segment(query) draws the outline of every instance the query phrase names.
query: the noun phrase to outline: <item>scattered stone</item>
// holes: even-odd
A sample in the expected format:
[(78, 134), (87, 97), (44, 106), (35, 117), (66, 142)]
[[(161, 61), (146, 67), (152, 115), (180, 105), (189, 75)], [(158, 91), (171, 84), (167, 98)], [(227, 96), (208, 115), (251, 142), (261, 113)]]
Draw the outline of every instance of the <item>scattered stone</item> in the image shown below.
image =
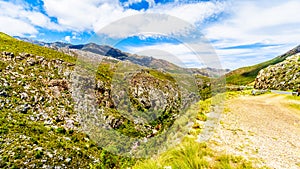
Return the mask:
[(40, 62), (44, 61), (44, 57), (40, 56), (36, 56), (36, 59)]
[(64, 160), (68, 163), (71, 162), (72, 159), (70, 158), (68, 158)]
[(24, 58), (24, 57), (28, 57), (32, 56), (28, 53), (19, 53), (20, 56)]
[(0, 96), (7, 97), (8, 97), (8, 95), (6, 91), (4, 90), (2, 91), (0, 91)]
[(31, 107), (30, 105), (26, 103), (27, 104), (22, 105), (20, 108), (20, 112), (26, 114)]
[(27, 61), (28, 65), (31, 66), (35, 65), (37, 63), (35, 59), (31, 58), (30, 57)]
[(20, 94), (22, 100), (23, 99), (27, 99), (28, 98), (28, 94), (24, 92)]

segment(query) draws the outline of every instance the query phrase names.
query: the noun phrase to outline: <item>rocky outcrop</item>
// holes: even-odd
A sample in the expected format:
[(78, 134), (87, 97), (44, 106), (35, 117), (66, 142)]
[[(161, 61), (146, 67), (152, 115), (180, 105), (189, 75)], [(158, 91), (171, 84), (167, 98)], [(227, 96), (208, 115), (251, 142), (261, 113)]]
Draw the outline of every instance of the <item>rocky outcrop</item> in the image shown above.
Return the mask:
[[(69, 81), (68, 72), (70, 72), (72, 68), (70, 64), (60, 59), (47, 59), (41, 56), (37, 56), (27, 53), (22, 53), (16, 54), (5, 51), (1, 53), (0, 61), (4, 62), (8, 65), (2, 70), (0, 77), (0, 96), (5, 99), (0, 99), (0, 110), (6, 111), (7, 110), (14, 110), (24, 114), (28, 114), (28, 119), (37, 122), (41, 122), (51, 127), (64, 127), (68, 129), (77, 129), (73, 124), (78, 121), (75, 113), (69, 110), (72, 105), (70, 96), (67, 92), (69, 89)], [(14, 99), (18, 99), (17, 103)]]
[(267, 89), (288, 90), (296, 90), (300, 88), (300, 54), (295, 54), (295, 55), (288, 57), (286, 60), (275, 65), (273, 65), (261, 70), (255, 80), (255, 84), (254, 87), (258, 89)]

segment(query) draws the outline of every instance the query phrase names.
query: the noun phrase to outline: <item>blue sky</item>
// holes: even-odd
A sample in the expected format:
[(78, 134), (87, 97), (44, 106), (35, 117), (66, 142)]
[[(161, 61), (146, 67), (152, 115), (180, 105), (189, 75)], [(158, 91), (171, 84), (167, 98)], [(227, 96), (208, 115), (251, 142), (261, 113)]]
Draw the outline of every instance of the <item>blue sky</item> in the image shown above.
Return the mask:
[[(233, 69), (262, 62), (283, 53), (299, 44), (300, 34), (300, 17), (299, 13), (300, 5), (300, 0), (245, 0), (241, 1), (229, 0), (122, 0), (86, 0), (88, 1), (77, 0), (0, 0), (0, 31), (13, 36), (21, 36), (43, 41), (47, 42), (60, 41), (78, 44), (90, 42), (97, 32), (108, 25), (125, 17), (129, 17), (141, 14), (165, 14), (185, 21), (196, 28), (196, 32), (200, 32), (207, 39), (214, 51), (209, 54), (215, 53), (222, 65), (221, 67)], [(152, 52), (158, 49), (171, 54), (166, 59), (172, 61), (174, 56), (187, 67), (200, 67), (199, 62), (187, 48), (175, 38), (174, 32), (178, 25), (168, 25), (169, 29), (163, 28), (165, 37), (152, 34), (154, 36), (137, 35), (122, 37), (122, 43), (119, 43), (115, 46), (128, 52), (143, 54), (161, 58), (160, 52)], [(130, 27), (119, 26), (119, 30), (128, 29), (129, 32)], [(204, 60), (211, 56), (209, 55), (203, 55)], [(146, 25), (143, 21), (136, 21)], [(156, 23), (159, 28), (161, 23)], [(148, 30), (144, 26), (142, 29)]]

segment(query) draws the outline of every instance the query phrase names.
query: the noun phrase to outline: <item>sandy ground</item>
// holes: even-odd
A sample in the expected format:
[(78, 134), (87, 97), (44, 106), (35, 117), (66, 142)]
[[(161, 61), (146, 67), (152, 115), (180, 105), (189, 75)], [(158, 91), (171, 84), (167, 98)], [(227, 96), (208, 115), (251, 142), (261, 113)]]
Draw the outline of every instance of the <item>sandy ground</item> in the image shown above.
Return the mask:
[[(251, 161), (258, 167), (265, 166), (278, 169), (300, 169), (300, 113), (298, 110), (287, 107), (285, 103), (290, 102), (285, 99), (285, 95), (267, 94), (269, 95), (253, 96), (243, 96), (226, 101), (227, 112), (226, 110), (221, 116), (220, 121), (220, 125), (215, 129), (214, 134), (210, 140), (213, 149), (217, 151), (229, 154), (238, 155), (242, 156)], [(300, 105), (300, 101), (296, 101), (292, 100), (292, 102)]]

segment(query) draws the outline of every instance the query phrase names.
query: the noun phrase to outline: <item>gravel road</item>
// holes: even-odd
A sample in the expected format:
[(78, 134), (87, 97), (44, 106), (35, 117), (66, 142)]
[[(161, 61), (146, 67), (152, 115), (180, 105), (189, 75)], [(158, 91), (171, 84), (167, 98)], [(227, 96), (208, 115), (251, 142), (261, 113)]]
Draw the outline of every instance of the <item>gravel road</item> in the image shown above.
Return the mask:
[(293, 100), (289, 101), (285, 99), (286, 95), (266, 94), (268, 95), (254, 96), (243, 96), (233, 99), (227, 101), (226, 107), (226, 111), (222, 114), (220, 124), (210, 141), (212, 148), (217, 151), (229, 154), (238, 155), (242, 156), (249, 160), (253, 161), (257, 167), (265, 166), (278, 169), (300, 169), (300, 114), (299, 110), (293, 109), (287, 106), (288, 102), (292, 102), (300, 105), (300, 101)]

